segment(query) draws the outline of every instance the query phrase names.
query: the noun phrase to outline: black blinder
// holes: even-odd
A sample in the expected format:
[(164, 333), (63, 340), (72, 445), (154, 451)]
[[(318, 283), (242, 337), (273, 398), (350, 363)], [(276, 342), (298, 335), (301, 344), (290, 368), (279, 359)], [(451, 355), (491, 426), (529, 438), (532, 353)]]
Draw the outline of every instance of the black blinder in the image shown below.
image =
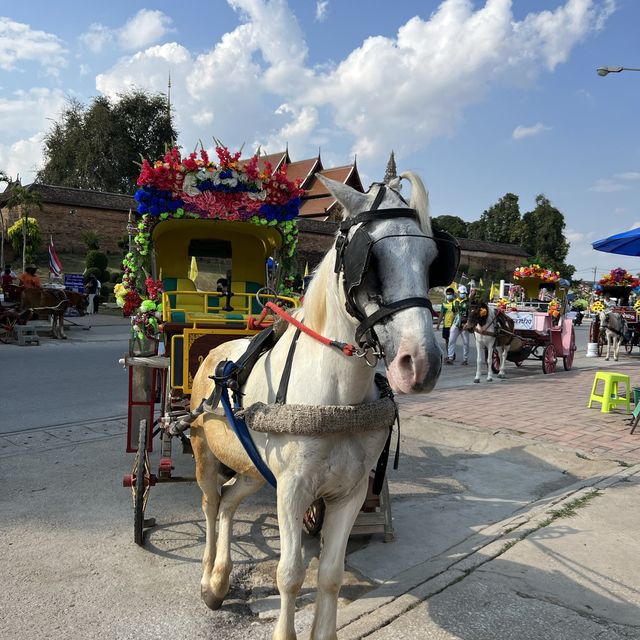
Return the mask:
[(456, 239), (450, 234), (444, 231), (440, 231), (433, 229), (433, 237), (439, 253), (432, 263), (429, 270), (429, 288), (449, 286), (455, 279), (460, 259), (460, 247)]
[(347, 298), (351, 298), (352, 290), (361, 284), (369, 265), (372, 247), (375, 241), (363, 227), (358, 228), (349, 242), (347, 250), (343, 252), (342, 265), (343, 269), (345, 290), (347, 294)]

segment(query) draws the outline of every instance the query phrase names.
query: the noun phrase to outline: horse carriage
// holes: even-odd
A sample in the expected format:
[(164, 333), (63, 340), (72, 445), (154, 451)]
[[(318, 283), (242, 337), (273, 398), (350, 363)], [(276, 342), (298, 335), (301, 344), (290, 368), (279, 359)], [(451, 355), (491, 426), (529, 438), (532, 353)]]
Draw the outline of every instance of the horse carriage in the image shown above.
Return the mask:
[[(600, 292), (606, 298), (616, 299), (614, 306), (607, 306), (603, 303), (593, 303), (596, 311), (591, 324), (589, 334), (589, 341), (598, 345), (597, 350), (598, 356), (602, 356), (608, 341), (605, 329), (608, 328), (613, 335), (612, 337), (624, 338), (624, 345), (626, 353), (631, 354), (634, 346), (640, 347), (640, 316), (637, 306), (630, 305), (630, 297), (632, 293), (638, 286), (638, 282), (634, 282), (632, 276), (626, 272), (620, 277), (618, 273), (624, 270), (614, 269), (611, 273), (600, 281)], [(620, 328), (609, 327), (609, 318), (606, 319), (604, 327), (602, 321), (602, 313), (609, 314), (619, 314)], [(614, 284), (609, 281), (611, 277), (628, 278), (629, 284)]]
[[(555, 373), (558, 358), (562, 358), (563, 368), (569, 371), (572, 367), (576, 348), (574, 323), (567, 315), (566, 287), (555, 273), (547, 269), (536, 268), (535, 264), (526, 271), (516, 270), (515, 274), (519, 289), (513, 300), (502, 304), (505, 313), (513, 322), (513, 339), (505, 358), (519, 367), (529, 358), (539, 360), (545, 374)], [(500, 372), (501, 357), (498, 350), (494, 348), (492, 358), (492, 370), (496, 373)]]
[[(295, 599), (304, 578), (300, 533), (303, 516), (311, 504), (323, 499), (323, 542), (318, 572), (316, 610), (311, 638), (335, 637), (337, 598), (343, 575), (347, 539), (367, 498), (371, 468), (376, 468), (374, 493), (381, 494), (397, 410), (391, 389), (407, 394), (432, 390), (441, 370), (441, 354), (433, 328), (433, 308), (428, 296), (430, 286), (445, 286), (455, 277), (460, 251), (453, 237), (431, 229), (426, 190), (418, 177), (410, 173), (401, 176), (412, 184), (410, 205), (398, 193), (400, 179), (390, 186), (376, 182), (367, 194), (318, 175), (345, 211), (336, 242), (319, 265), (301, 303), (278, 292), (278, 271), (284, 272), (295, 247), (295, 222), (301, 190), (286, 177), (286, 168), (273, 172), (256, 157), (244, 164), (224, 148), (217, 148), (219, 163), (210, 162), (205, 152), (182, 159), (176, 148), (154, 165), (144, 162), (140, 178), (138, 232), (126, 260), (123, 284), (114, 292), (125, 313), (132, 315), (134, 338), (124, 360), (129, 376), (127, 451), (136, 452), (132, 472), (124, 480), (134, 499), (134, 540), (142, 543), (148, 490), (157, 482), (185, 479), (172, 477), (171, 444), (177, 437), (193, 453), (207, 526), (201, 592), (205, 605), (219, 609), (230, 587), (232, 519), (239, 502), (269, 481), (276, 490), (281, 549), (277, 575), (282, 607), (273, 638), (294, 638)], [(161, 452), (158, 474), (152, 473), (149, 458), (156, 437)], [(283, 320), (271, 324), (263, 306)], [(389, 382), (376, 371), (383, 358)], [(286, 312), (276, 302), (290, 306)]]
[(66, 338), (64, 331), (64, 317), (69, 308), (74, 308), (80, 316), (85, 314), (87, 300), (85, 295), (74, 291), (70, 291), (58, 286), (53, 287), (46, 284), (41, 288), (26, 289), (22, 286), (13, 284), (5, 287), (4, 294), (4, 300), (0, 305), (0, 342), (6, 343), (10, 341), (14, 335), (16, 325), (24, 325), (30, 320), (40, 317), (50, 317), (52, 334), (54, 338)]

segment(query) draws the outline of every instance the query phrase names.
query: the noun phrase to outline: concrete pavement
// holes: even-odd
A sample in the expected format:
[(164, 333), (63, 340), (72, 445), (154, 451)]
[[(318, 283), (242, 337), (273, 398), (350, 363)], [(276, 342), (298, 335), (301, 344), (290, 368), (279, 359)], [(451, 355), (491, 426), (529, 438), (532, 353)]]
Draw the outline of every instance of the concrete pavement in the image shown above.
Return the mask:
[[(509, 364), (508, 380), (473, 385), (473, 367), (448, 367), (436, 391), (428, 396), (401, 399), (402, 452), (400, 469), (389, 474), (396, 541), (385, 545), (381, 536), (351, 538), (347, 554), (348, 584), (341, 592), (338, 638), (404, 638), (623, 640), (640, 637), (640, 599), (637, 584), (640, 465), (635, 465), (640, 431), (629, 437), (623, 414), (585, 410), (594, 370), (606, 366), (629, 371), (633, 383), (638, 356), (623, 357), (619, 363), (577, 357), (576, 370), (543, 377), (537, 362), (519, 369)], [(124, 423), (116, 419), (43, 428), (0, 436), (0, 479), (6, 490), (0, 493), (2, 539), (0, 555), (4, 589), (0, 591), (0, 637), (87, 638), (200, 638), (268, 640), (274, 627), (268, 613), (277, 605), (275, 570), (279, 550), (273, 493), (265, 488), (241, 507), (234, 533), (232, 591), (221, 611), (209, 612), (199, 600), (199, 559), (204, 549), (198, 487), (182, 484), (153, 487), (147, 512), (158, 519), (158, 527), (149, 531), (145, 551), (132, 545), (130, 500), (119, 479), (131, 466), (131, 456), (124, 453)], [(77, 374), (89, 388), (92, 380), (86, 354), (94, 354), (102, 340), (126, 347), (127, 325), (122, 319), (97, 315), (106, 326), (70, 330), (68, 342), (44, 341), (38, 349), (4, 345), (13, 372), (25, 362), (36, 384), (52, 377), (50, 370), (33, 366), (40, 357), (76, 358)], [(319, 541), (304, 535), (304, 555), (310, 566), (299, 600), (298, 627), (301, 639), (309, 630)], [(191, 460), (176, 453), (177, 472), (191, 474)], [(98, 379), (105, 393), (122, 394)]]

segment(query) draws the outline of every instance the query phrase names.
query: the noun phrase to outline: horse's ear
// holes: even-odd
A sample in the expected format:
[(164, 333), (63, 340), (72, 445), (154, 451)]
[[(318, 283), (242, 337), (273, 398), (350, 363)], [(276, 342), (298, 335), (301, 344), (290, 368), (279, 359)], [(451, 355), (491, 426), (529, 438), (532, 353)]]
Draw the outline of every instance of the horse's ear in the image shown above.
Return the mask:
[(324, 176), (317, 172), (315, 175), (343, 207), (345, 218), (350, 217), (368, 209), (368, 200), (366, 195), (340, 182), (331, 179)]

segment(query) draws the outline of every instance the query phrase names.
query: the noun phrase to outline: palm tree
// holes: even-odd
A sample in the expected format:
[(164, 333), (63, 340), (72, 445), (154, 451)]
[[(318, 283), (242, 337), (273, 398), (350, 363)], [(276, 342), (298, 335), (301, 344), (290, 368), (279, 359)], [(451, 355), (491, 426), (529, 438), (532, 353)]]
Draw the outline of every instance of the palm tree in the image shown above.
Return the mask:
[(29, 213), (35, 209), (43, 210), (42, 198), (40, 193), (29, 188), (29, 186), (25, 187), (18, 183), (11, 187), (11, 193), (6, 203), (7, 208), (20, 210), (23, 215), (23, 240), (22, 263), (22, 270), (24, 273), (26, 266), (26, 253)]

